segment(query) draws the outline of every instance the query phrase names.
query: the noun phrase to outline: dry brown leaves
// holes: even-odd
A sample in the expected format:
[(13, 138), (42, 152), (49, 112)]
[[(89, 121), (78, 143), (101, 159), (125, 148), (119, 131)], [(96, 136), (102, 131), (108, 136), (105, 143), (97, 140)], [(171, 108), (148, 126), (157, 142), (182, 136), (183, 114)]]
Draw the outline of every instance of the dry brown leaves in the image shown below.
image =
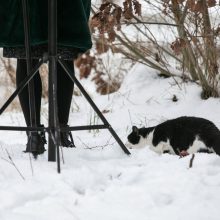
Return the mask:
[(90, 21), (91, 30), (94, 34), (98, 29), (98, 37), (95, 38), (96, 51), (94, 56), (92, 56), (88, 53), (78, 58), (75, 62), (76, 65), (79, 69), (80, 74), (80, 78), (87, 78), (91, 73), (93, 69), (94, 76), (92, 79), (97, 86), (97, 92), (103, 95), (111, 93), (117, 91), (120, 86), (120, 82), (117, 82), (117, 79), (109, 81), (105, 78), (106, 74), (100, 71), (99, 70), (99, 63), (100, 59), (98, 57), (102, 54), (108, 51), (110, 48), (111, 43), (115, 41), (116, 37), (116, 32), (121, 30), (121, 25), (122, 19), (130, 20), (136, 15), (141, 16), (141, 5), (138, 0), (124, 0), (122, 7), (112, 2), (108, 1), (104, 1), (101, 5), (97, 13), (96, 12)]
[(93, 78), (92, 80), (94, 81), (97, 86), (97, 87), (96, 91), (102, 95), (110, 94), (116, 91), (120, 88), (120, 83), (115, 80), (110, 82), (103, 79), (103, 77), (104, 73), (100, 72), (97, 72), (97, 73)]
[[(204, 7), (205, 5), (203, 1), (199, 0), (188, 0), (187, 2), (189, 10), (192, 12), (197, 13), (202, 13), (204, 11)], [(216, 0), (206, 0), (206, 3), (209, 8), (216, 6), (217, 3)]]
[(125, 0), (123, 3), (124, 8), (123, 13), (123, 14), (125, 18), (125, 19), (129, 20), (133, 18), (135, 13), (136, 14), (139, 16), (141, 16), (141, 4), (136, 0)]
[(103, 77), (105, 74), (97, 69), (97, 59), (95, 56), (91, 56), (89, 52), (81, 56), (77, 59), (75, 60), (75, 64), (78, 69), (79, 69), (80, 75), (80, 79), (84, 78), (88, 78), (88, 77), (91, 73), (93, 69), (94, 71), (94, 76), (92, 79), (96, 85), (97, 86), (96, 91), (102, 95), (104, 95), (112, 93), (118, 90), (120, 86), (120, 82), (118, 82), (115, 80), (114, 80), (110, 82), (108, 80), (104, 80)]
[(105, 33), (109, 34), (108, 35), (108, 39), (111, 43), (112, 42), (115, 40), (115, 31), (114, 29), (116, 26), (117, 30), (120, 30), (121, 26), (120, 27), (120, 22), (122, 14), (122, 10), (120, 7), (113, 3), (107, 2), (108, 3), (103, 3), (100, 7), (98, 12), (93, 16), (90, 25), (91, 23), (91, 27), (94, 32), (96, 27), (101, 35), (102, 35)]
[(205, 4), (202, 0), (172, 0), (174, 1), (169, 0), (165, 0), (163, 4), (164, 8), (164, 11), (163, 9), (164, 14), (167, 14), (170, 8), (170, 5), (174, 4), (178, 4), (180, 5), (185, 3), (190, 11), (196, 13), (202, 13), (206, 4), (209, 8), (214, 7), (217, 5), (217, 1), (215, 0), (206, 0)]
[(79, 57), (75, 60), (75, 64), (78, 69), (79, 69), (80, 75), (80, 79), (85, 78), (87, 78), (90, 74), (92, 70), (92, 69), (96, 69), (96, 59), (93, 55), (92, 57), (88, 51), (87, 53)]
[(177, 56), (178, 55), (179, 55), (184, 48), (186, 48), (186, 43), (184, 39), (179, 38), (177, 39), (173, 42), (172, 41), (171, 48)]
[(217, 4), (216, 0), (208, 0), (207, 3), (208, 7), (215, 7)]
[(106, 33), (108, 36), (108, 41), (111, 42), (115, 41), (116, 33), (116, 31), (121, 29), (121, 21), (122, 17), (127, 20), (129, 20), (133, 18), (135, 14), (139, 16), (141, 16), (141, 4), (137, 1), (139, 0), (125, 0), (123, 3), (123, 8), (116, 4), (111, 2), (106, 2), (101, 5), (98, 12), (93, 16), (90, 24), (91, 26), (92, 31), (96, 31), (96, 27), (101, 35), (102, 34)]

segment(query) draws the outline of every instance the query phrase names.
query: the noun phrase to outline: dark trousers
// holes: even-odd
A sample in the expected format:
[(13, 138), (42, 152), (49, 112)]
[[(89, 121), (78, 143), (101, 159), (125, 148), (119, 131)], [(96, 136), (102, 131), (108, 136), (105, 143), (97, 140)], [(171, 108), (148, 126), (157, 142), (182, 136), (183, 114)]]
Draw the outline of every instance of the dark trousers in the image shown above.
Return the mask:
[[(65, 125), (68, 123), (69, 114), (73, 91), (74, 84), (73, 83), (58, 62), (57, 67), (57, 93), (58, 111), (58, 115), (59, 123)], [(35, 96), (36, 117), (36, 121), (38, 126), (41, 124), (40, 121), (41, 102), (42, 88), (42, 84), (40, 75), (38, 71), (34, 77), (33, 80), (34, 80)], [(30, 113), (29, 102), (29, 98), (28, 87), (25, 87), (23, 91), (19, 94), (19, 98), (22, 109), (25, 119), (27, 126), (31, 125)], [(22, 59), (17, 59), (16, 82), (17, 86), (22, 82), (27, 75), (27, 71), (26, 60)], [(66, 62), (70, 69), (74, 72), (74, 70), (73, 61), (66, 61)], [(32, 61), (32, 66), (35, 66), (38, 62), (38, 60), (34, 59)]]

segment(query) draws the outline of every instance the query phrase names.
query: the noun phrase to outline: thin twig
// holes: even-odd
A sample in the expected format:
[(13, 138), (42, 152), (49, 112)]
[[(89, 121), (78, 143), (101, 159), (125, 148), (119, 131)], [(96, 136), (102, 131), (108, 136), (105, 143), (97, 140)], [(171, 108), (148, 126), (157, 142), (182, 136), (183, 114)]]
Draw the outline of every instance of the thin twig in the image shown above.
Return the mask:
[(102, 148), (102, 149), (108, 146), (112, 146), (115, 142), (110, 144), (109, 143), (112, 137), (110, 137), (108, 141), (107, 140), (106, 144), (98, 146), (93, 146), (91, 147), (89, 146), (85, 143), (78, 137), (77, 137), (80, 141), (85, 147), (85, 149), (90, 149), (91, 150), (97, 148)]
[(190, 168), (192, 168), (194, 159), (195, 158), (195, 154), (192, 154), (192, 156), (190, 160), (189, 167)]
[(125, 24), (125, 25), (129, 25), (132, 24), (130, 25), (139, 24), (143, 24), (156, 25), (160, 25), (175, 26), (179, 26), (179, 24), (168, 23), (162, 22), (149, 22), (138, 20), (140, 21), (134, 22), (129, 22), (131, 21), (122, 23), (122, 25)]
[(25, 180), (24, 176), (22, 174), (17, 167), (9, 153), (7, 149), (5, 149), (6, 152), (8, 156), (9, 160), (9, 161), (5, 159), (4, 160), (8, 162), (15, 167), (15, 168), (23, 180)]

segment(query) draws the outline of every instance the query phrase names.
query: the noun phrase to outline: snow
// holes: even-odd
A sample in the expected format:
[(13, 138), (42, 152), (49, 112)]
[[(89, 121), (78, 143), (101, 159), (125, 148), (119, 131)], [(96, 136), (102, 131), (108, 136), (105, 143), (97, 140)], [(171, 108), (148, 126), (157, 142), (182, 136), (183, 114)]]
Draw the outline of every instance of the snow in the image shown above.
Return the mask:
[[(64, 164), (61, 164), (61, 174), (56, 173), (56, 163), (47, 162), (47, 152), (36, 160), (21, 151), (25, 149), (26, 139), (24, 132), (0, 132), (0, 220), (46, 220), (50, 219), (57, 220), (95, 220), (99, 219), (112, 220), (159, 220), (163, 219), (176, 220), (219, 220), (220, 184), (220, 157), (214, 154), (195, 154), (193, 167), (189, 168), (191, 155), (180, 159), (178, 156), (164, 154), (160, 156), (153, 152), (147, 147), (140, 150), (131, 150), (131, 156), (125, 155), (107, 130), (87, 132), (89, 131), (72, 132), (77, 148), (73, 149), (63, 149)], [(156, 71), (139, 64), (133, 67), (127, 75), (119, 91), (111, 95), (101, 96), (96, 93), (92, 83), (88, 80), (81, 81), (95, 102), (101, 110), (110, 111), (104, 115), (120, 137), (124, 143), (132, 125), (143, 126), (150, 126), (155, 125), (165, 120), (184, 115), (204, 117), (212, 121), (220, 128), (220, 123), (218, 106), (220, 100), (216, 98), (211, 98), (205, 101), (200, 99), (201, 88), (195, 84), (190, 82), (183, 83), (177, 78), (170, 78), (166, 79), (158, 77)], [(92, 122), (101, 123), (92, 112), (91, 108), (82, 96), (74, 97), (70, 119), (70, 125), (84, 125)], [(6, 112), (0, 118), (0, 125), (25, 125), (21, 112)], [(43, 121), (46, 125), (46, 114), (47, 104), (43, 105)], [(172, 102), (173, 94), (177, 96), (178, 102)], [(9, 162), (8, 153), (11, 157), (16, 167)]]

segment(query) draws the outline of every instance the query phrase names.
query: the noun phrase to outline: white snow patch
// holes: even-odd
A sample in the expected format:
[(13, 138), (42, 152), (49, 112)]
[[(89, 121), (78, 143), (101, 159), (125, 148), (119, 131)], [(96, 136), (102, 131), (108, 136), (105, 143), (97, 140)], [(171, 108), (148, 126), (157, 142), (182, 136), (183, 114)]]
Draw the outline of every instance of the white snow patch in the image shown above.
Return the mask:
[[(188, 168), (191, 155), (180, 159), (178, 156), (165, 154), (159, 155), (147, 148), (130, 150), (131, 156), (125, 155), (117, 144), (108, 131), (78, 132), (72, 132), (77, 148), (73, 149), (63, 149), (65, 163), (61, 165), (61, 174), (56, 173), (56, 163), (47, 163), (47, 152), (36, 160), (30, 159), (29, 155), (22, 152), (25, 148), (26, 140), (25, 132), (10, 132), (0, 131), (0, 196), (1, 200), (0, 215), (0, 220), (46, 220), (51, 219), (58, 220), (95, 220), (99, 219), (112, 220), (134, 220), (138, 219), (159, 220), (163, 219), (176, 220), (192, 219), (197, 220), (219, 220), (220, 184), (220, 157), (214, 154), (196, 153), (192, 169)], [(185, 115), (203, 117), (212, 121), (220, 128), (219, 111), (219, 99), (211, 98), (205, 101), (200, 99), (201, 88), (192, 83), (181, 83), (177, 86), (172, 78), (167, 79), (159, 78), (152, 70), (141, 65), (136, 65), (129, 73), (119, 91), (109, 96), (99, 96), (94, 92), (90, 94), (101, 110), (108, 109), (109, 113), (104, 114), (124, 143), (131, 129), (132, 125), (153, 126), (165, 120)], [(73, 97), (80, 110), (71, 112), (70, 125), (84, 125), (91, 121), (101, 122), (94, 119), (90, 107), (83, 97)], [(21, 113), (12, 113), (6, 112), (0, 118), (0, 125), (24, 125), (24, 121)], [(17, 168), (25, 179), (24, 181), (13, 165), (6, 161), (9, 160), (6, 149), (9, 153)], [(178, 97), (178, 102), (173, 102), (172, 98), (174, 94)], [(86, 81), (82, 81), (85, 86)], [(44, 117), (43, 122), (47, 122)], [(31, 163), (33, 168), (32, 174)]]

